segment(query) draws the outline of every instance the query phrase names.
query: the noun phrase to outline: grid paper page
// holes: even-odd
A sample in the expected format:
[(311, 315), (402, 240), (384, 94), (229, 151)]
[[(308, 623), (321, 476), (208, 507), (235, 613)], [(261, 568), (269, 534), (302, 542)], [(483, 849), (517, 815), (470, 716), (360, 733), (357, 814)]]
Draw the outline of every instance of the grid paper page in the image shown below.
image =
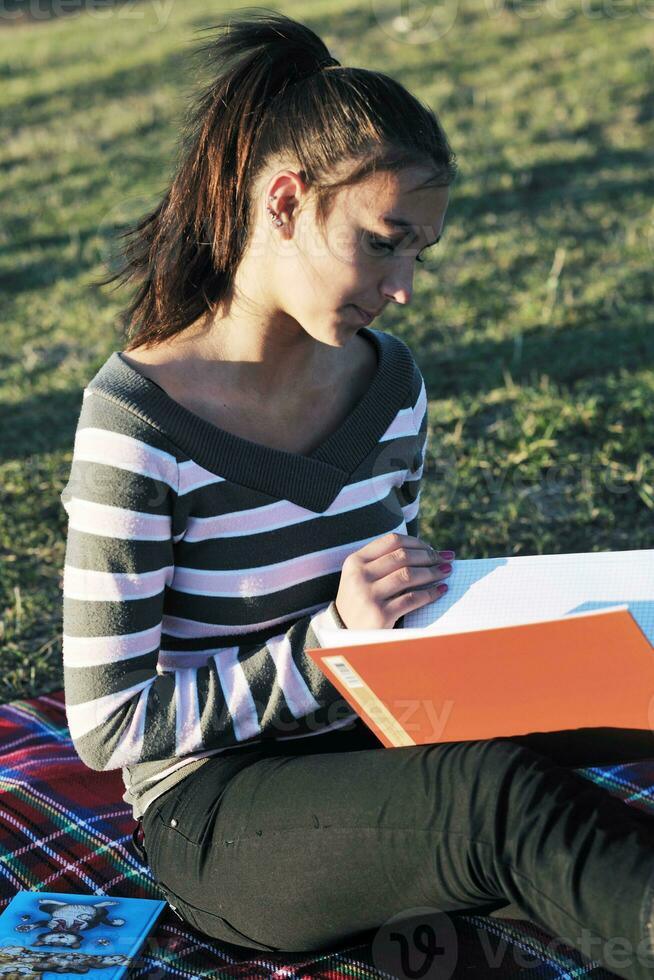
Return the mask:
[(643, 550), (512, 557), (454, 561), (452, 574), (447, 579), (449, 589), (445, 596), (404, 616), (404, 627), (421, 629), (423, 635), (437, 635), (557, 619), (572, 614), (625, 604), (650, 642), (654, 647), (654, 549)]
[(404, 616), (404, 629), (326, 630), (330, 647), (341, 647), (378, 642), (391, 642), (429, 635), (440, 635), (545, 621), (600, 609), (627, 607), (654, 648), (654, 549), (611, 552), (601, 552), (463, 560), (453, 560), (453, 573), (446, 579), (450, 590), (442, 597)]

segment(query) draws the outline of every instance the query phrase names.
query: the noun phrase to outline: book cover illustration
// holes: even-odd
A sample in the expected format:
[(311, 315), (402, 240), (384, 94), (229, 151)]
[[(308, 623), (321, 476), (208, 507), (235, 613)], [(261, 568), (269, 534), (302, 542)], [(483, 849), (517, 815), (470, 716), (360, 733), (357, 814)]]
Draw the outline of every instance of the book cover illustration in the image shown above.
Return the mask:
[(157, 900), (62, 893), (21, 891), (14, 896), (0, 917), (0, 980), (47, 980), (51, 977), (84, 977), (88, 980), (117, 980), (124, 977), (166, 904)]

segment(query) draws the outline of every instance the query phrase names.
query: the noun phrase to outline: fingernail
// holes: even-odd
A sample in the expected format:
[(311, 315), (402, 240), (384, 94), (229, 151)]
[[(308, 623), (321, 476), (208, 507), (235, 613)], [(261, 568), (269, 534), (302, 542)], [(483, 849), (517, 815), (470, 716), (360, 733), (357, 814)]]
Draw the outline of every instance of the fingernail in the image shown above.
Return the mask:
[(453, 559), (455, 556), (455, 552), (450, 550), (446, 550), (448, 551), (439, 551), (438, 554), (441, 557), (445, 559)]
[(442, 583), (437, 587), (437, 591), (440, 593), (445, 593), (448, 589), (448, 585), (444, 583)]

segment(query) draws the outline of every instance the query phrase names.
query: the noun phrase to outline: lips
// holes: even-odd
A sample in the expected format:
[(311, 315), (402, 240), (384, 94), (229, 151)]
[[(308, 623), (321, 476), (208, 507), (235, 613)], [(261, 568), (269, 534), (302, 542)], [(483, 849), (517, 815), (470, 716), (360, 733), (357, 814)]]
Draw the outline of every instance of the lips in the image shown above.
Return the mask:
[(354, 308), (358, 313), (362, 321), (367, 324), (373, 320), (377, 314), (375, 313), (370, 313), (357, 306), (353, 304)]

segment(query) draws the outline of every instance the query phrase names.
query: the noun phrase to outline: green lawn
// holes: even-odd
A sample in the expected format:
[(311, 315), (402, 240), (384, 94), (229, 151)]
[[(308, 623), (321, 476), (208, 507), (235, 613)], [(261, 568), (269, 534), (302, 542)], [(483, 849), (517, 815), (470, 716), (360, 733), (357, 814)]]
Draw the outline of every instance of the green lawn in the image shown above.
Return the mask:
[[(440, 15), (407, 30), (398, 3), (313, 2), (275, 6), (317, 30), (341, 62), (386, 70), (438, 112), (459, 159), (460, 175), (452, 193), (442, 245), (416, 272), (414, 300), (408, 310), (392, 305), (375, 325), (408, 341), (427, 379), (431, 440), (423, 496), (423, 535), (461, 558), (652, 547), (654, 519), (654, 205), (654, 10), (643, 3), (589, 0), (552, 3), (444, 0)], [(0, 149), (0, 280), (4, 342), (0, 355), (0, 641), (1, 645), (0, 701), (61, 689), (61, 585), (67, 519), (58, 496), (67, 480), (82, 389), (112, 351), (124, 347), (116, 318), (128, 297), (92, 285), (117, 258), (110, 234), (140, 216), (165, 190), (175, 162), (177, 134), (193, 79), (189, 58), (197, 28), (212, 23), (211, 3), (186, 2), (123, 4), (19, 26), (0, 18), (0, 74), (3, 96)]]

